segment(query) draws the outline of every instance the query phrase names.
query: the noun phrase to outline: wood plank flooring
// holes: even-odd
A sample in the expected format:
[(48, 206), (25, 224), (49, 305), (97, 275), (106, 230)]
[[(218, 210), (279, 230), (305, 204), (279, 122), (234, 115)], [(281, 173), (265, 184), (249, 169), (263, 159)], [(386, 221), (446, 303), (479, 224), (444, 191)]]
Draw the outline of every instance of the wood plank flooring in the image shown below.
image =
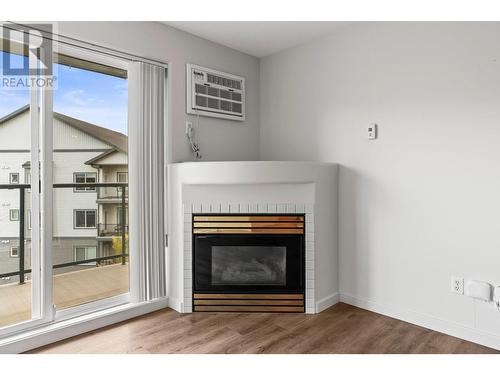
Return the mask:
[(345, 304), (340, 303), (317, 315), (295, 314), (235, 313), (204, 313), (180, 314), (170, 309), (162, 310), (99, 330), (72, 338), (32, 351), (32, 353), (288, 353), (479, 353), (497, 353), (495, 350), (417, 326)]

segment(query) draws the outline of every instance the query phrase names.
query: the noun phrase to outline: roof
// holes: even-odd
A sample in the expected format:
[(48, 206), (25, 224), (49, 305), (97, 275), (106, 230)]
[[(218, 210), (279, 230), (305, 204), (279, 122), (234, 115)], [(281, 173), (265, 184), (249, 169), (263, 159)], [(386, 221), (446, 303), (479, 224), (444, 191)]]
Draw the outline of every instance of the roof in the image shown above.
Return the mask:
[[(110, 144), (116, 148), (127, 153), (128, 151), (128, 137), (121, 133), (96, 125), (56, 112), (54, 112), (54, 117), (58, 119), (72, 127), (84, 132), (106, 143)], [(30, 105), (26, 105), (0, 119), (0, 125), (17, 116), (24, 112), (29, 111)]]
[(105, 151), (104, 152), (85, 162), (85, 164), (90, 165), (100, 164), (98, 162), (104, 158), (116, 152), (118, 152), (119, 151), (115, 148), (116, 149), (112, 149)]

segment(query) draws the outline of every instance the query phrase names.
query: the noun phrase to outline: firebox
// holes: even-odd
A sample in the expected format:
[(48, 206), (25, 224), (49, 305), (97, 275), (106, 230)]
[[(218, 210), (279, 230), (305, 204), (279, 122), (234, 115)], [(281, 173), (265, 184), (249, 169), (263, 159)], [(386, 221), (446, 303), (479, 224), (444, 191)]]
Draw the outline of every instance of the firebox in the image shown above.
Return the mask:
[(258, 312), (304, 312), (305, 257), (304, 252), (304, 215), (270, 215), (266, 214), (250, 215), (201, 215), (193, 214), (193, 311), (235, 311)]

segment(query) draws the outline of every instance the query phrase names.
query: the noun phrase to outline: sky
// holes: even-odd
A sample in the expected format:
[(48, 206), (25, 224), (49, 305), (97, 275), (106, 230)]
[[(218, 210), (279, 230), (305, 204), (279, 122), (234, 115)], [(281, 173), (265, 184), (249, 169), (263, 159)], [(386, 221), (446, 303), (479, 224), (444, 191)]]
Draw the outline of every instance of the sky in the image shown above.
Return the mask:
[[(127, 80), (103, 74), (57, 64), (55, 64), (54, 74), (57, 78), (57, 86), (54, 91), (54, 111), (103, 127), (122, 133), (127, 135), (127, 114), (128, 110), (127, 95)], [(0, 118), (27, 104), (29, 100), (29, 90), (0, 88)], [(23, 57), (12, 55), (11, 61), (16, 67), (21, 66)], [(0, 52), (0, 73), (2, 70), (4, 52)]]

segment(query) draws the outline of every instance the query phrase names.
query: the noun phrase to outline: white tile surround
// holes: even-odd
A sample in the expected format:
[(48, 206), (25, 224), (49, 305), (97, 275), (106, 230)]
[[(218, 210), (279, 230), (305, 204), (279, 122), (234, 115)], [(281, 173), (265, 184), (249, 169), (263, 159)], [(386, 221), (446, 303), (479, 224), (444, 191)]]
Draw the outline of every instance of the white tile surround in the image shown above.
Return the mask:
[(305, 214), (305, 267), (306, 271), (305, 292), (305, 312), (311, 314), (316, 313), (314, 279), (315, 274), (314, 249), (314, 205), (302, 203), (285, 203), (281, 202), (271, 203), (250, 203), (246, 202), (238, 203), (211, 203), (185, 202), (183, 205), (184, 249), (184, 291), (182, 313), (192, 313), (192, 255), (193, 251), (192, 246), (192, 214), (197, 214), (220, 213), (225, 214), (244, 213), (255, 214), (259, 213), (264, 214), (270, 213), (275, 214), (287, 214), (292, 213)]

